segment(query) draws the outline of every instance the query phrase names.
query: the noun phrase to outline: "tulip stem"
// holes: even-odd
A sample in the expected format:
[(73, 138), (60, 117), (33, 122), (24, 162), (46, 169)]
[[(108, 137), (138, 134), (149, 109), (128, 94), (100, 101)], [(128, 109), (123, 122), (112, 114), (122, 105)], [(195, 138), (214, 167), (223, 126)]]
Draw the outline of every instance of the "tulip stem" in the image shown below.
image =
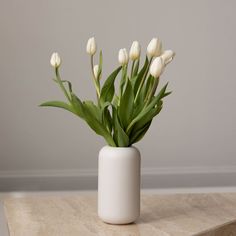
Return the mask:
[(120, 99), (123, 93), (124, 89), (126, 85), (127, 70), (127, 65), (123, 65), (122, 68), (122, 73), (120, 82), (119, 91), (119, 102), (120, 100)]
[(99, 81), (100, 80), (96, 79), (94, 72), (93, 68), (94, 70), (93, 55), (91, 55), (90, 60), (92, 75), (96, 91), (97, 99), (99, 103), (100, 93), (100, 86)]
[(152, 89), (148, 95), (145, 100), (147, 100), (145, 102), (145, 106), (148, 105), (151, 100), (151, 99), (154, 95), (156, 91), (157, 87), (159, 83), (159, 79), (161, 77), (156, 78), (152, 87)]
[(136, 103), (142, 87), (144, 83), (144, 82), (149, 70), (149, 67), (153, 58), (154, 57), (151, 57), (145, 72), (143, 77), (142, 78), (141, 82), (138, 88), (134, 101), (134, 103)]
[(134, 67), (135, 61), (135, 59), (132, 63), (131, 71), (131, 75), (130, 77), (132, 80)]
[(60, 77), (59, 71), (57, 66), (55, 69), (56, 78), (58, 82), (58, 83), (60, 86), (64, 94), (67, 98), (70, 103), (71, 101), (71, 99), (67, 91), (64, 86)]

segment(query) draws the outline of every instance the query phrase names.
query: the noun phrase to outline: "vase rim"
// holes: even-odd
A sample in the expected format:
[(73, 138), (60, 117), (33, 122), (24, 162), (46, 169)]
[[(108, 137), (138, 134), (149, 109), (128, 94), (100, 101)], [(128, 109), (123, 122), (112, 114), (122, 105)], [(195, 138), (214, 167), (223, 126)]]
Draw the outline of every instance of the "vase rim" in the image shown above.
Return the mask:
[(123, 149), (136, 149), (138, 148), (133, 145), (126, 147), (114, 147), (109, 145), (105, 145), (104, 148), (117, 149), (117, 150), (120, 149), (120, 150)]

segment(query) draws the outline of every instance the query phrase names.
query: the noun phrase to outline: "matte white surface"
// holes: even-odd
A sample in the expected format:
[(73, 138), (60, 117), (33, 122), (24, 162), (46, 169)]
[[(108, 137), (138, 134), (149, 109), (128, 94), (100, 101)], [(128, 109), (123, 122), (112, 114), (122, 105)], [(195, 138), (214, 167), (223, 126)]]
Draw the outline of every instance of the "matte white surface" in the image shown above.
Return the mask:
[[(164, 108), (159, 117), (155, 119), (145, 138), (138, 145), (142, 155), (142, 166), (147, 168), (154, 167), (206, 167), (236, 166), (236, 150), (235, 146), (236, 134), (236, 95), (235, 91), (236, 83), (235, 74), (236, 62), (235, 58), (236, 50), (236, 16), (235, 12), (236, 1), (207, 0), (191, 1), (187, 0), (169, 1), (143, 0), (97, 1), (70, 1), (54, 0), (48, 1), (16, 0), (10, 1), (2, 0), (0, 10), (0, 30), (1, 34), (0, 51), (0, 105), (1, 109), (0, 122), (0, 170), (25, 171), (43, 170), (97, 169), (97, 153), (104, 144), (102, 138), (96, 136), (83, 122), (67, 112), (57, 109), (38, 108), (38, 104), (49, 99), (64, 99), (62, 93), (52, 80), (53, 72), (49, 62), (51, 53), (56, 50), (62, 55), (62, 77), (73, 82), (75, 91), (83, 99), (95, 98), (94, 90), (89, 71), (89, 59), (85, 50), (87, 39), (92, 36), (96, 37), (99, 49), (103, 48), (104, 62), (104, 78), (117, 64), (117, 53), (120, 48), (129, 47), (134, 39), (142, 44), (142, 56), (150, 39), (155, 36), (161, 37), (165, 50), (170, 48), (176, 51), (176, 58), (166, 71), (162, 79), (162, 84), (169, 80), (173, 94), (165, 100)], [(214, 184), (218, 184), (221, 179), (220, 173), (218, 177), (208, 177), (206, 181), (214, 180)], [(27, 186), (26, 180), (21, 186)]]
[(105, 222), (113, 224), (127, 224), (135, 221), (139, 217), (140, 213), (140, 165), (141, 159), (139, 151), (135, 147), (117, 148), (106, 146), (100, 150), (99, 154), (98, 189), (98, 214), (101, 219)]

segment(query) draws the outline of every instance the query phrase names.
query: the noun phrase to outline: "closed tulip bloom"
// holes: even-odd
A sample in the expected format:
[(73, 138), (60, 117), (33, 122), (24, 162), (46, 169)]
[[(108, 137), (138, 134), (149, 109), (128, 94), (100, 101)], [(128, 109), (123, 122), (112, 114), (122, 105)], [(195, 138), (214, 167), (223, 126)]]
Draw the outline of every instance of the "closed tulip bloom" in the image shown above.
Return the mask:
[(137, 42), (139, 41), (134, 41), (131, 46), (129, 54), (129, 58), (134, 61), (135, 60), (137, 60), (140, 56), (141, 48), (139, 43)]
[(162, 44), (160, 40), (156, 38), (153, 38), (148, 45), (147, 50), (147, 52), (148, 56), (153, 57), (157, 57), (161, 55), (162, 51)]
[(95, 39), (96, 38), (93, 37), (89, 38), (89, 41), (88, 39), (86, 50), (89, 55), (94, 55), (96, 52), (97, 47), (96, 44)]
[(165, 50), (161, 56), (161, 57), (163, 60), (165, 65), (166, 65), (172, 61), (175, 55), (175, 53), (171, 50)]
[(96, 79), (98, 79), (99, 65), (95, 65), (93, 69), (94, 75)]
[(118, 59), (119, 63), (123, 66), (127, 64), (129, 59), (127, 51), (124, 47), (123, 49), (121, 49), (119, 50)]
[(52, 66), (56, 68), (60, 66), (61, 62), (61, 60), (59, 54), (56, 52), (54, 52), (51, 57), (50, 62)]
[(150, 67), (150, 73), (153, 77), (157, 78), (162, 74), (164, 67), (164, 63), (162, 58), (160, 57), (156, 57), (153, 61)]

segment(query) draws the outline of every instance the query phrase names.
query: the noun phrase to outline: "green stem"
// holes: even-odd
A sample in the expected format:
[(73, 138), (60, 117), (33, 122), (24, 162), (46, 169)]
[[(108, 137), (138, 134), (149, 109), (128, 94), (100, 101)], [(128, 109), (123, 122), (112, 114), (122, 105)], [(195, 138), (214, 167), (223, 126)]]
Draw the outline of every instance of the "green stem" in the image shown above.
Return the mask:
[(70, 103), (71, 101), (71, 99), (68, 93), (63, 84), (59, 74), (59, 70), (57, 66), (55, 69), (56, 78), (58, 82), (58, 83), (62, 90), (64, 94), (67, 98)]
[(149, 94), (145, 103), (145, 107), (148, 105), (151, 100), (151, 99), (154, 95), (156, 91), (157, 87), (159, 83), (159, 77), (157, 78), (156, 79), (154, 82), (151, 92)]
[(96, 91), (97, 97), (98, 102), (99, 102), (100, 94), (100, 85), (98, 81), (99, 80), (95, 78), (94, 72), (93, 68), (94, 70), (93, 56), (93, 54), (90, 58), (90, 60), (92, 75)]
[(135, 61), (135, 59), (132, 63), (131, 72), (131, 74), (130, 78), (134, 77), (133, 76), (133, 73)]
[(134, 101), (135, 104), (137, 100), (140, 92), (145, 80), (149, 70), (149, 67), (151, 63), (153, 58), (150, 58), (150, 60), (147, 67), (143, 77), (137, 91)]
[(127, 75), (128, 65), (124, 65), (123, 67), (122, 65), (122, 73), (120, 82), (119, 91), (119, 102), (120, 100), (122, 95), (125, 87), (126, 87), (127, 81)]

